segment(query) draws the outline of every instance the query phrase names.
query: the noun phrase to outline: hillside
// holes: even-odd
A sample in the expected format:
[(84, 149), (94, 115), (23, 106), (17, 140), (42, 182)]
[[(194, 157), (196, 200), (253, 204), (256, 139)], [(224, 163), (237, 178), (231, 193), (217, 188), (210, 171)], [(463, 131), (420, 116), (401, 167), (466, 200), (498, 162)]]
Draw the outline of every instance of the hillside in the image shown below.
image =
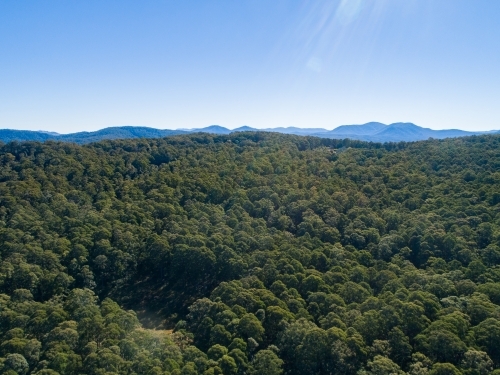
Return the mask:
[(407, 143), (384, 144), (259, 132), (238, 132), (226, 135), (196, 133), (165, 138), (107, 140), (87, 145), (58, 142), (23, 142), (0, 145), (0, 372), (7, 374), (160, 374), (164, 375), (397, 374), (500, 374), (500, 134)]

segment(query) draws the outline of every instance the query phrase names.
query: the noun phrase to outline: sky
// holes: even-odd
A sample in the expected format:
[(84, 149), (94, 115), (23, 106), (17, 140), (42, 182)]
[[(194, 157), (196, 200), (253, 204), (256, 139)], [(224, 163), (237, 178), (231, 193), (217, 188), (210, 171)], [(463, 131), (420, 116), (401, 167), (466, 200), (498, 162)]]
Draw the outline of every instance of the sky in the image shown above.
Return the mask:
[(97, 0), (74, 1), (52, 0), (0, 1), (0, 128), (55, 131), (61, 133), (96, 130), (110, 126), (135, 125), (165, 129), (196, 128), (216, 124), (230, 128), (246, 125), (258, 128), (290, 126), (332, 129), (343, 124), (410, 122), (433, 129), (500, 130), (500, 1), (488, 0), (236, 0), (165, 0), (161, 1)]

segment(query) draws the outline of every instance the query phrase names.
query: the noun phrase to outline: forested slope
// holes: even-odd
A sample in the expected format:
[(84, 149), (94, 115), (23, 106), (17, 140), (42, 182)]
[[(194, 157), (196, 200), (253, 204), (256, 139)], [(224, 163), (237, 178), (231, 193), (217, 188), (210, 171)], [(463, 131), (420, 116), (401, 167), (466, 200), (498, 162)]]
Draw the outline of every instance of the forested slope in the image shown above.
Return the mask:
[(51, 142), (10, 143), (0, 147), (0, 371), (6, 374), (270, 374), (499, 374), (500, 342), (500, 135), (386, 145), (265, 133), (238, 133), (230, 135), (197, 134), (159, 139), (108, 141), (83, 146)]

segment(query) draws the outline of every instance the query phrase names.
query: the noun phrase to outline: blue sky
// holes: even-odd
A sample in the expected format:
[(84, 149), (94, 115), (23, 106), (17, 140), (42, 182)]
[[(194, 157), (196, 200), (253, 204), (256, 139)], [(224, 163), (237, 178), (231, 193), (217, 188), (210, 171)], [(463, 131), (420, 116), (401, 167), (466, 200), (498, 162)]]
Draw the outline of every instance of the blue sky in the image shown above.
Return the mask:
[(471, 130), (500, 130), (500, 0), (330, 0), (326, 1), (268, 0), (97, 1), (5, 0), (0, 3), (0, 128), (47, 130), (64, 133), (122, 125), (141, 125), (159, 128), (191, 128), (217, 124), (231, 128), (247, 125), (258, 128), (286, 126), (333, 128), (340, 125), (378, 121), (387, 123), (404, 121), (435, 129), (456, 128)]

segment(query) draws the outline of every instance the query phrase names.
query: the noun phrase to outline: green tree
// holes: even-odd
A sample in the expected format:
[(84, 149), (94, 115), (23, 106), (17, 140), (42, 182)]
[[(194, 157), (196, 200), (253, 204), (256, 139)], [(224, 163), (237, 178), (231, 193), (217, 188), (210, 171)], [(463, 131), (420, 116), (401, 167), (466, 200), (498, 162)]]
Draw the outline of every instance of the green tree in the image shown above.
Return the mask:
[(283, 367), (283, 362), (273, 351), (269, 350), (262, 350), (257, 353), (252, 361), (252, 369), (250, 370), (250, 374), (257, 375), (281, 375), (283, 372), (282, 365)]

